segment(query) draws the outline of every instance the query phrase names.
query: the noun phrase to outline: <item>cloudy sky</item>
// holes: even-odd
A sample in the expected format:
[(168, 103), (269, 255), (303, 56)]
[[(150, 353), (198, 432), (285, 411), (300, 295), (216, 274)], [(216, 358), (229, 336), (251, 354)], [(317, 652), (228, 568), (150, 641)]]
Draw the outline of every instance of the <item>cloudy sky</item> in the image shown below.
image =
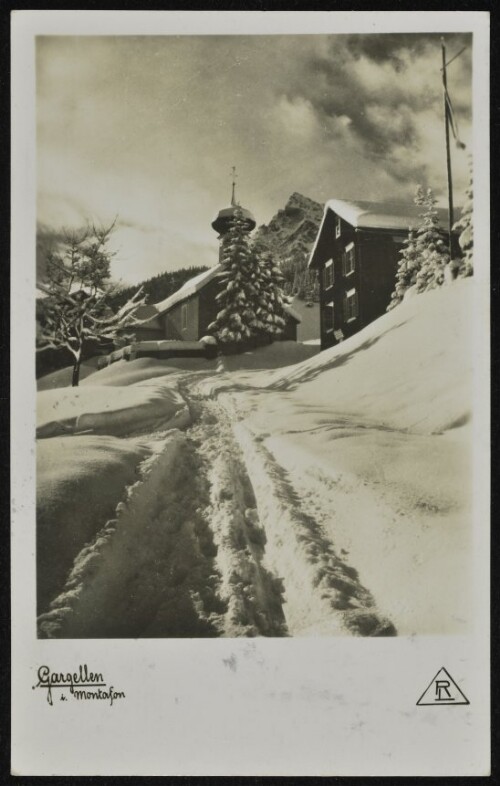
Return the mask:
[[(440, 65), (440, 36), (397, 34), (380, 35), (71, 37), (38, 37), (37, 47), (38, 220), (47, 233), (93, 219), (103, 223), (119, 218), (112, 243), (117, 253), (112, 269), (116, 278), (132, 284), (163, 271), (191, 265), (212, 264), (217, 260), (217, 238), (210, 225), (216, 211), (230, 202), (231, 166), (238, 167), (238, 201), (253, 211), (258, 223), (266, 223), (295, 190), (321, 202), (329, 198), (388, 200), (410, 199), (417, 183), (430, 185), (444, 204), (446, 177)], [(465, 45), (467, 50), (449, 66), (448, 83), (463, 141), (471, 148), (471, 37), (462, 34), (446, 35), (448, 60)], [(468, 155), (452, 146), (456, 203), (467, 180)]]

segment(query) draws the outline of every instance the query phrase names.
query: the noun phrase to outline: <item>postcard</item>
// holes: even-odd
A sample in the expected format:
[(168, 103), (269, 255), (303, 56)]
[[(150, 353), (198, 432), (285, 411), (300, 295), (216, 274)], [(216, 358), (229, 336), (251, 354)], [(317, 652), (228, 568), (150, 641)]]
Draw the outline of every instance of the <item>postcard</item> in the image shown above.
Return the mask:
[(12, 447), (12, 773), (25, 776), (483, 776), (489, 774), (489, 138), (489, 16), (481, 12), (113, 12), (32, 10), (13, 12)]

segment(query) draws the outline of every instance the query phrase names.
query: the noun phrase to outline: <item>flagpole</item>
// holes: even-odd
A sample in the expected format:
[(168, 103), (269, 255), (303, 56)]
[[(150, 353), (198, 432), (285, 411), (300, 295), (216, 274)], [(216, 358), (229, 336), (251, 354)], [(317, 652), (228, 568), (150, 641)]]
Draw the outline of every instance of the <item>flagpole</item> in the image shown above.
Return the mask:
[(450, 145), (449, 130), (449, 118), (447, 100), (447, 84), (446, 61), (446, 51), (444, 38), (441, 38), (442, 56), (442, 69), (443, 95), (445, 122), (446, 154), (447, 162), (448, 201), (448, 219), (449, 241), (449, 256), (451, 262), (452, 256), (452, 228), (454, 223), (453, 208), (453, 193), (451, 163)]

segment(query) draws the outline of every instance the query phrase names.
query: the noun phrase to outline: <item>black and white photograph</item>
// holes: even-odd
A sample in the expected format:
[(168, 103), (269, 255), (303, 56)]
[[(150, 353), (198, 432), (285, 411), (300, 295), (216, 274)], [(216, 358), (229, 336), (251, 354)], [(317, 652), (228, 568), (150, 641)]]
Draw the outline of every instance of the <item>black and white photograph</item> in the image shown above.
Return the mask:
[[(410, 713), (429, 718), (425, 734), (448, 713), (472, 727), (478, 703), (465, 666), (483, 629), (481, 559), (487, 569), (487, 490), (479, 462), (487, 458), (488, 246), (487, 137), (481, 153), (474, 64), (487, 69), (484, 38), (488, 16), (473, 14), (397, 14), (407, 24), (361, 23), (362, 12), (324, 15), (333, 24), (320, 26), (314, 14), (275, 13), (273, 19), (303, 16), (312, 29), (281, 26), (246, 30), (243, 11), (223, 14), (229, 23), (213, 30), (174, 24), (176, 12), (160, 12), (158, 29), (150, 22), (120, 30), (120, 12), (113, 12), (114, 32), (85, 24), (87, 12), (76, 12), (84, 23), (36, 30), (30, 52), (32, 95), (26, 149), (33, 167), (30, 218), (20, 235), (32, 254), (26, 326), (14, 308), (13, 317), (34, 359), (23, 368), (23, 383), (32, 391), (34, 431), (27, 435), (34, 467), (25, 578), (31, 588), (21, 629), (34, 648), (29, 700), (43, 701), (50, 718), (77, 704), (79, 718), (105, 704), (116, 717), (131, 702), (123, 655), (115, 684), (97, 654), (181, 646), (185, 663), (217, 646), (226, 679), (237, 679), (251, 658), (265, 667), (266, 640), (280, 639), (280, 657), (292, 656), (295, 639), (324, 653), (349, 652), (382, 670), (384, 659), (412, 646), (419, 679), (410, 673)], [(352, 774), (485, 774), (484, 738), (473, 771), (417, 770), (375, 764), (370, 772), (352, 761)], [(346, 774), (319, 754), (316, 767), (291, 772), (271, 758), (267, 774)], [(118, 771), (102, 764), (81, 774), (195, 774), (196, 769)], [(262, 774), (260, 769), (219, 764), (202, 774)], [(296, 700), (293, 689), (277, 688), (274, 697), (284, 715)], [(318, 703), (350, 699), (309, 686)], [(442, 642), (443, 657), (422, 658), (427, 643)], [(349, 720), (351, 734), (363, 736), (363, 710)], [(80, 774), (63, 768), (21, 774)], [(21, 566), (22, 545), (13, 552)]]

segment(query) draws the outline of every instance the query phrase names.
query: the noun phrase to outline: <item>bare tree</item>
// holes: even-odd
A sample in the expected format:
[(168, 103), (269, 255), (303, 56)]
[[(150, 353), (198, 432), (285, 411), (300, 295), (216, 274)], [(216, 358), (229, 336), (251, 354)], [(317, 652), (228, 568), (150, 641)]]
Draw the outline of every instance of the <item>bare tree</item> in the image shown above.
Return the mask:
[(110, 308), (109, 299), (112, 291), (109, 285), (111, 261), (113, 254), (107, 247), (108, 240), (115, 226), (116, 220), (109, 227), (103, 228), (93, 225), (77, 231), (64, 231), (57, 251), (48, 254), (45, 280), (37, 285), (46, 296), (41, 303), (37, 340), (37, 353), (49, 349), (67, 348), (73, 356), (72, 386), (78, 386), (83, 352), (90, 343), (96, 345), (133, 338), (125, 331), (142, 322), (136, 318), (137, 309), (146, 302), (140, 289), (116, 313)]

